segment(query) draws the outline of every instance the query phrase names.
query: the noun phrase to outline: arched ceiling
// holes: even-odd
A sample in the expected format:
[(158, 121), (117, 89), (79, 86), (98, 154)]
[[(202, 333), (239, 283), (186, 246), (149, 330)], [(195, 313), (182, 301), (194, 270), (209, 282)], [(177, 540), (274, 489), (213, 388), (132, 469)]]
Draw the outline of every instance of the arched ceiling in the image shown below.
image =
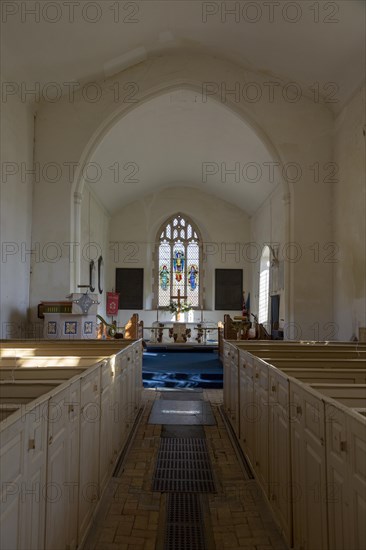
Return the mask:
[[(53, 82), (60, 84), (105, 78), (150, 57), (176, 51), (202, 52), (228, 60), (259, 73), (280, 78), (285, 82), (295, 82), (307, 89), (327, 90), (327, 84), (334, 83), (338, 88), (336, 95), (337, 103), (327, 104), (329, 108), (339, 109), (365, 79), (365, 0), (352, 0), (331, 2), (306, 0), (269, 2), (251, 1), (203, 2), (196, 0), (117, 0), (56, 2), (44, 0), (37, 2), (29, 1), (3, 2), (1, 6), (1, 67), (6, 79), (31, 88)], [(278, 181), (269, 179), (268, 162), (272, 161), (262, 143), (247, 124), (223, 106), (211, 101), (203, 104), (197, 94), (183, 90), (160, 96), (137, 107), (117, 123), (104, 139), (90, 161), (100, 164), (103, 176), (90, 186), (111, 213), (156, 189), (177, 185), (199, 188), (235, 204), (249, 214), (253, 213), (274, 189)], [(224, 170), (240, 170), (231, 175)]]
[(158, 188), (177, 186), (196, 188), (232, 203), (251, 215), (275, 188), (279, 180), (272, 173), (269, 165), (273, 160), (260, 140), (250, 126), (227, 108), (213, 100), (203, 103), (201, 94), (187, 90), (177, 90), (152, 99), (140, 105), (121, 119), (106, 135), (89, 161), (89, 167), (86, 173), (89, 178), (88, 184), (111, 214), (142, 196), (152, 193)]
[(235, 61), (245, 67), (296, 82), (306, 87), (319, 83), (336, 82), (339, 87), (339, 99), (343, 101), (349, 97), (365, 78), (365, 0), (344, 0), (333, 2), (303, 0), (267, 2), (251, 1), (204, 2), (193, 0), (145, 0), (125, 1), (105, 0), (94, 2), (83, 0), (75, 2), (54, 2), (43, 0), (39, 2), (27, 1), (2, 2), (2, 46), (1, 65), (6, 78), (18, 82), (59, 83), (104, 77), (115, 70), (120, 70), (152, 54), (161, 53), (177, 48), (205, 52)]

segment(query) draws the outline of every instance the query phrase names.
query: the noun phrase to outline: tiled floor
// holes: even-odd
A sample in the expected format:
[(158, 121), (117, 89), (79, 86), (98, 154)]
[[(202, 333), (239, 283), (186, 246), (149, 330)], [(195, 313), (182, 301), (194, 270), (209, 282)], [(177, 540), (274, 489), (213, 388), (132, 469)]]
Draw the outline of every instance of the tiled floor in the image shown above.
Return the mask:
[[(112, 478), (85, 546), (83, 550), (150, 550), (161, 548), (165, 517), (165, 495), (151, 490), (153, 473), (160, 441), (161, 425), (147, 424), (154, 399), (160, 398), (160, 392), (144, 390), (143, 397), (146, 406), (134, 439), (125, 461), (123, 471), (119, 478)], [(286, 546), (273, 520), (256, 481), (247, 478), (237, 458), (218, 408), (222, 401), (222, 390), (204, 390), (204, 399), (210, 401), (218, 425), (204, 427), (218, 492), (206, 496), (208, 521), (210, 532), (206, 540), (208, 550), (235, 549), (258, 550), (285, 550)]]

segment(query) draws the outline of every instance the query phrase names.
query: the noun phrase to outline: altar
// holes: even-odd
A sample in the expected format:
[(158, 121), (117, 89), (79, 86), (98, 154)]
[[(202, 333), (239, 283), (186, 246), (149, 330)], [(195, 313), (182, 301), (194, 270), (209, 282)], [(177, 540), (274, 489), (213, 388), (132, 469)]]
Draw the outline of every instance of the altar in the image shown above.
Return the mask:
[(154, 321), (151, 327), (144, 327), (144, 337), (150, 344), (179, 344), (186, 343), (195, 345), (200, 344), (205, 345), (209, 343), (217, 343), (218, 339), (218, 328), (211, 323), (199, 322), (184, 322), (172, 321), (164, 322)]

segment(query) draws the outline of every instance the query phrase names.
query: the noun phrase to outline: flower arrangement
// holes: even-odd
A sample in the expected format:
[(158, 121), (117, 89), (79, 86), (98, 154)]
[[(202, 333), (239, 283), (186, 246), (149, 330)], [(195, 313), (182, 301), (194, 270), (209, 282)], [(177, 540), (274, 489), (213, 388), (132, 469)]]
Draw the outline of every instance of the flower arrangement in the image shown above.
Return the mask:
[(177, 314), (178, 312), (182, 313), (187, 312), (191, 310), (193, 306), (190, 304), (186, 302), (182, 302), (180, 303), (180, 307), (178, 307), (178, 302), (176, 301), (170, 301), (169, 305), (164, 307), (161, 307), (160, 309), (168, 311), (171, 313), (173, 313)]

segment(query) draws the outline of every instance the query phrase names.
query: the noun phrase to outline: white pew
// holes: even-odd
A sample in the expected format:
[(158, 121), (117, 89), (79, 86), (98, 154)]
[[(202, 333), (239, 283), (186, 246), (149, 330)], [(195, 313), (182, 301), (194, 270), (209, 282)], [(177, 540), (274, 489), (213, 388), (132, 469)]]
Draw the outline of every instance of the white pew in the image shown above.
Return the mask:
[[(91, 524), (102, 494), (121, 451), (140, 405), (142, 384), (142, 355), (141, 342), (133, 342), (100, 361), (99, 349), (96, 355), (98, 361), (92, 366), (93, 357), (88, 358), (86, 368), (81, 368), (79, 359), (76, 367), (61, 367), (61, 361), (55, 366), (51, 346), (44, 357), (51, 366), (49, 380), (46, 367), (31, 369), (28, 358), (18, 367), (0, 366), (0, 377), (12, 374), (12, 380), (5, 379), (0, 382), (0, 419), (2, 493), (0, 507), (0, 547), (12, 550), (75, 548), (81, 546)], [(63, 356), (65, 364), (75, 365), (75, 356)], [(27, 378), (33, 373), (37, 375), (37, 381)], [(38, 378), (44, 372), (47, 379)], [(41, 358), (32, 356), (31, 361)], [(56, 355), (58, 361), (63, 357)]]
[[(289, 545), (293, 544), (296, 549), (346, 550), (350, 548), (360, 550), (365, 547), (364, 527), (361, 521), (346, 522), (344, 538), (335, 544), (335, 538), (330, 535), (330, 518), (332, 503), (332, 486), (327, 486), (326, 469), (328, 450), (325, 437), (325, 407), (330, 405), (344, 408), (346, 416), (351, 415), (359, 437), (356, 455), (360, 464), (366, 464), (365, 374), (366, 370), (365, 360), (352, 358), (342, 351), (343, 357), (328, 357), (324, 354), (312, 353), (305, 357), (299, 352), (294, 359), (277, 357), (273, 360), (274, 366), (248, 351), (250, 345), (224, 341), (224, 389), (225, 409), (230, 411), (229, 418), (238, 436), (241, 445), (270, 503), (271, 507)], [(360, 484), (351, 483), (351, 497), (357, 500), (355, 512), (360, 518), (366, 507), (365, 472), (362, 472)], [(333, 356), (335, 349), (353, 349), (350, 344), (343, 346), (327, 348)], [(347, 479), (357, 479), (347, 469)], [(239, 426), (232, 412), (238, 410)], [(349, 455), (346, 468), (351, 468)], [(239, 393), (235, 392), (239, 380)]]

